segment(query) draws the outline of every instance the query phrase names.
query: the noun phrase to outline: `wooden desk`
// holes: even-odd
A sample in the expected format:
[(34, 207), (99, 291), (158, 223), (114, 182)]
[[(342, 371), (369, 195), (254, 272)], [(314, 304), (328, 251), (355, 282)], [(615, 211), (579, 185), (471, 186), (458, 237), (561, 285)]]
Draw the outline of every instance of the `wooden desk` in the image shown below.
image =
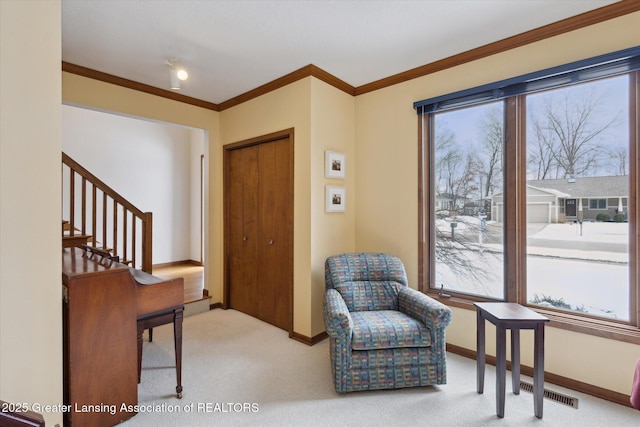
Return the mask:
[(65, 426), (111, 426), (134, 416), (135, 412), (121, 409), (124, 403), (126, 408), (137, 406), (137, 385), (140, 380), (142, 353), (142, 333), (144, 329), (172, 322), (174, 326), (176, 361), (176, 394), (182, 398), (181, 370), (182, 360), (182, 323), (184, 304), (184, 284), (182, 278), (163, 280), (149, 274), (133, 269), (110, 258), (102, 252), (89, 248), (84, 251), (78, 247), (62, 249), (63, 311), (64, 387), (63, 391), (64, 405), (71, 405), (75, 409), (64, 414)]
[(136, 287), (127, 266), (119, 263), (105, 262), (85, 256), (80, 248), (62, 249), (63, 315), (63, 376), (64, 380), (63, 401), (65, 405), (70, 405), (72, 409), (63, 415), (65, 427), (81, 426), (104, 427), (115, 425), (132, 417), (137, 412), (122, 410), (122, 405), (134, 407), (138, 404), (136, 373)]
[(483, 394), (486, 353), (485, 355), (485, 319), (496, 325), (496, 410), (498, 418), (504, 417), (506, 372), (506, 330), (511, 329), (512, 381), (512, 389), (514, 394), (519, 394), (520, 388), (520, 329), (531, 329), (535, 331), (534, 346), (534, 374), (533, 378), (534, 412), (537, 418), (543, 417), (544, 371), (544, 325), (549, 319), (527, 308), (515, 303), (495, 302), (486, 303), (475, 303), (477, 311), (477, 392)]

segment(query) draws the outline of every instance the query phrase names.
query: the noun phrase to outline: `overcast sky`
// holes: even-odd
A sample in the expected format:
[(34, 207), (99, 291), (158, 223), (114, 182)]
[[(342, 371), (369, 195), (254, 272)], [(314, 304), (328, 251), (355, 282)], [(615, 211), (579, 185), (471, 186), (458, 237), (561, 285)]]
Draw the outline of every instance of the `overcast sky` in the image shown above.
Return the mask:
[[(628, 76), (625, 75), (573, 86), (568, 88), (529, 95), (527, 106), (529, 124), (531, 115), (536, 111), (540, 111), (540, 106), (546, 97), (557, 96), (566, 91), (570, 91), (571, 96), (586, 96), (590, 93), (600, 98), (602, 107), (593, 114), (593, 118), (601, 118), (603, 124), (610, 120), (617, 115), (617, 122), (602, 136), (604, 144), (608, 147), (623, 147), (628, 145)], [(436, 116), (436, 129), (447, 129), (455, 134), (457, 144), (465, 152), (482, 150), (482, 124), (483, 120), (491, 109), (502, 110), (502, 100), (490, 103), (462, 109), (439, 113)]]

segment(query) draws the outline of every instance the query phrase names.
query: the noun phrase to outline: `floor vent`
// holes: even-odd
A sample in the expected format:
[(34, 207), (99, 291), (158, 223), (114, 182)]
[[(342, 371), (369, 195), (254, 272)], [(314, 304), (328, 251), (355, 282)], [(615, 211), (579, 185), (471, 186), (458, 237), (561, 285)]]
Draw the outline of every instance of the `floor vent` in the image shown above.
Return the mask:
[[(544, 398), (569, 406), (576, 409), (578, 408), (578, 399), (574, 397), (569, 396), (553, 391), (551, 391), (545, 388), (544, 391)], [(529, 392), (533, 392), (533, 385), (527, 382), (521, 381), (520, 386), (521, 390)]]

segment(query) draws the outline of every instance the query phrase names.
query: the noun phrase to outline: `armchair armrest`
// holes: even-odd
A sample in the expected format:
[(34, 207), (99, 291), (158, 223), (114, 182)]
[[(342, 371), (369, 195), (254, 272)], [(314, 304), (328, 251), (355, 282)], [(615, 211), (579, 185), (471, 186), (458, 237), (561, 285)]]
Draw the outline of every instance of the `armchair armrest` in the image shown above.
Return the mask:
[(450, 324), (452, 316), (452, 312), (449, 307), (430, 297), (420, 292), (406, 286), (399, 286), (399, 310), (418, 320), (422, 321), (429, 329), (434, 330), (440, 328), (444, 328)]
[(328, 289), (325, 293), (323, 312), (324, 310), (324, 320), (326, 332), (332, 337), (350, 336), (354, 326), (353, 322), (345, 302), (339, 292), (334, 289)]

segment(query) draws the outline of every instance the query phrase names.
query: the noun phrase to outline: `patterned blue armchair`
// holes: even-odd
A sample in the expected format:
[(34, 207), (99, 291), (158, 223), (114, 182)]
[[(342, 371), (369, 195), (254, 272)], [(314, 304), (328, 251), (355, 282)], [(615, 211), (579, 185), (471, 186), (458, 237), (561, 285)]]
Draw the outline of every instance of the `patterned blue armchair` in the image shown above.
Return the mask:
[(452, 314), (448, 307), (422, 293), (408, 287), (405, 269), (401, 260), (395, 256), (379, 253), (354, 253), (332, 256), (327, 259), (325, 265), (325, 278), (324, 321), (326, 330), (330, 338), (330, 352), (333, 377), (336, 391), (342, 393), (354, 391), (422, 386), (446, 383), (445, 327), (450, 323)]

